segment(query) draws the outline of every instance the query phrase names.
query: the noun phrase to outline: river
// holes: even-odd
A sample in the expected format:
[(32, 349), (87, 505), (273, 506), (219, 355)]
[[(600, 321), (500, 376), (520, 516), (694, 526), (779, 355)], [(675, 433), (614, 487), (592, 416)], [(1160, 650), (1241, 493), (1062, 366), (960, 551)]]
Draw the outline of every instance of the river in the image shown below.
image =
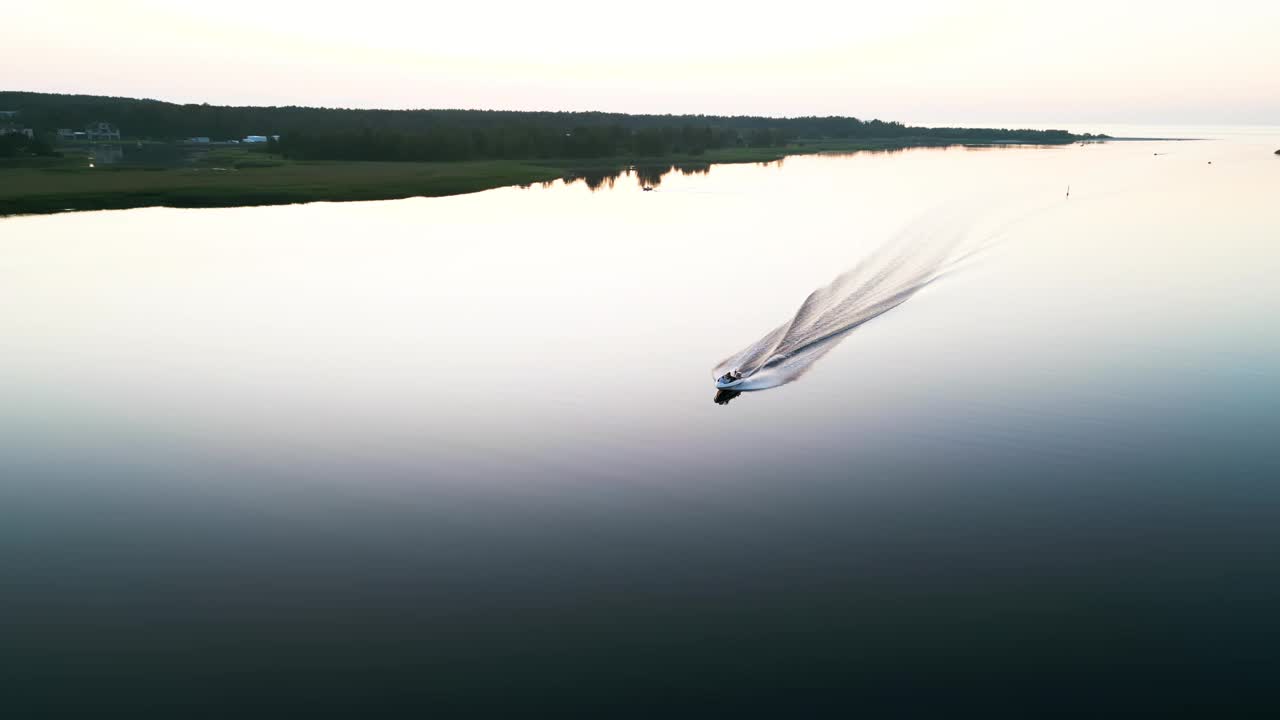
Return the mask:
[[(450, 198), (209, 210), (145, 209), (0, 219), (0, 662), (10, 706), (161, 708), (178, 717), (310, 701), (330, 710), (436, 706), (527, 710), (543, 703), (661, 712), (696, 704), (715, 711), (950, 708), (961, 700), (1030, 710), (1070, 698), (1111, 708), (1226, 707), (1270, 696), (1280, 665), (1280, 450), (1280, 128), (1159, 128), (1112, 133), (1197, 140), (795, 156), (770, 165), (713, 165), (708, 172), (637, 178), (501, 189)], [(712, 367), (790, 319), (805, 298), (923, 218), (952, 217), (985, 249), (899, 305), (855, 329), (795, 381), (715, 404)]]

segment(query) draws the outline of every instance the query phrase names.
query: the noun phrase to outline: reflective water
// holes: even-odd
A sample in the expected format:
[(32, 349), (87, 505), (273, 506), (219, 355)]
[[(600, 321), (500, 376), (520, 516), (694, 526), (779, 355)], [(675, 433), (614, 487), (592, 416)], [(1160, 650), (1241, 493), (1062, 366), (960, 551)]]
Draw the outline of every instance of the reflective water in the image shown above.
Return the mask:
[[(953, 707), (960, 701), (1028, 710), (1075, 700), (1115, 707), (1241, 707), (1264, 701), (1279, 670), (1280, 598), (1280, 425), (1279, 130), (1194, 128), (1141, 133), (1211, 138), (1187, 143), (1126, 142), (1056, 148), (953, 149), (786, 159), (780, 166), (714, 166), (706, 173), (641, 177), (405, 201), (197, 211), (153, 209), (0, 220), (0, 673), (7, 705), (156, 708), (183, 716), (306, 701), (332, 711), (449, 703), (518, 711), (557, 701), (606, 712), (689, 708), (801, 710), (838, 703), (853, 710)], [(923, 214), (961, 205), (979, 228), (1006, 228), (996, 248), (852, 333), (798, 382), (713, 405), (712, 365), (791, 317), (803, 299)]]

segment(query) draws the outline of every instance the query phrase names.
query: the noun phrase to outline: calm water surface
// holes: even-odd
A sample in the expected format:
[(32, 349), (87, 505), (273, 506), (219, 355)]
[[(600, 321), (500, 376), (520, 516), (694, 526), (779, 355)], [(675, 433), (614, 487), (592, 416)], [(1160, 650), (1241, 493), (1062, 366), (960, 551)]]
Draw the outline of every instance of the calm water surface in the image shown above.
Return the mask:
[[(1077, 699), (1095, 708), (1260, 707), (1280, 676), (1280, 282), (1280, 128), (1164, 129), (1135, 134), (1207, 138), (1181, 143), (1124, 142), (1054, 148), (950, 149), (787, 159), (779, 165), (713, 166), (708, 174), (669, 174), (649, 193), (631, 175), (592, 190), (583, 182), (434, 199), (223, 210), (152, 209), (0, 219), (0, 697), (6, 706), (154, 710), (185, 718), (311, 704), (336, 712), (412, 706), (523, 709), (559, 702), (604, 712), (683, 709), (926, 709), (966, 701), (1029, 712)], [(714, 405), (711, 366), (788, 318), (806, 296), (922, 215), (959, 206), (998, 246), (853, 334), (798, 382)]]

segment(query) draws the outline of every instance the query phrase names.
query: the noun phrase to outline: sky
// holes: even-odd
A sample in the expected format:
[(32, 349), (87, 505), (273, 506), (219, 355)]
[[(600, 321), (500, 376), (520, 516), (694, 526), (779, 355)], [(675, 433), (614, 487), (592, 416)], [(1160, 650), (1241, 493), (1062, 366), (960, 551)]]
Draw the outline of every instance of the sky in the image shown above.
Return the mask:
[(431, 107), (773, 115), (841, 114), (918, 123), (1051, 122), (1280, 124), (1280, 2), (1247, 0), (1204, 2), (1122, 0), (1070, 2), (942, 1), (696, 3), (689, 0), (648, 0), (639, 3), (366, 1), (340, 4), (231, 0), (210, 4), (147, 0), (13, 3), (0, 26), (0, 89), (102, 94), (221, 104), (412, 108)]

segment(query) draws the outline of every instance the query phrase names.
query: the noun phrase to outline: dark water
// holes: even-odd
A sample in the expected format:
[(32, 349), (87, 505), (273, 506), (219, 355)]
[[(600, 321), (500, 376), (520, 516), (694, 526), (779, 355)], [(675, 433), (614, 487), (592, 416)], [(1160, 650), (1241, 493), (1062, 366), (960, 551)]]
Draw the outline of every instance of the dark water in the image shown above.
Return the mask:
[[(649, 193), (633, 178), (426, 200), (205, 211), (155, 209), (0, 220), (0, 702), (9, 715), (228, 717), (556, 711), (800, 715), (1112, 714), (1193, 709), (1218, 715), (1273, 709), (1280, 670), (1280, 425), (1279, 132), (1195, 129), (1196, 144), (1119, 143), (1051, 149), (947, 150), (786, 160), (781, 167), (713, 166), (708, 173), (670, 173)], [(975, 228), (1013, 227), (996, 250), (852, 333), (798, 382), (713, 405), (712, 365), (790, 317), (801, 300), (924, 212), (960, 201), (973, 211)]]

